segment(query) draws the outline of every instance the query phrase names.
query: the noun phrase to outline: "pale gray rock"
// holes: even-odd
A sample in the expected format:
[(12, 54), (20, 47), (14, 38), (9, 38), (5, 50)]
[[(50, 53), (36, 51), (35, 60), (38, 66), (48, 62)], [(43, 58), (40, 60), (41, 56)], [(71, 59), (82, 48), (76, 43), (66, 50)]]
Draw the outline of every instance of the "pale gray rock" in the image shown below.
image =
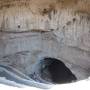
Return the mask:
[[(0, 1), (1, 5), (0, 14), (0, 64), (10, 66), (17, 69), (23, 73), (27, 75), (28, 75), (33, 72), (32, 71), (35, 64), (40, 60), (45, 57), (50, 57), (58, 59), (65, 63), (65, 64), (72, 72), (76, 76), (78, 80), (84, 79), (90, 76), (90, 20), (89, 5), (88, 4), (90, 1), (86, 0), (86, 1), (79, 0), (77, 4), (76, 4), (71, 3), (75, 0), (72, 0), (70, 4), (70, 8), (67, 8), (63, 9), (59, 8), (57, 4), (53, 8), (51, 1), (51, 0), (47, 1), (47, 0), (43, 3), (43, 1), (41, 1), (40, 5), (37, 1), (33, 2), (33, 0), (30, 0), (32, 1), (25, 4), (23, 1), (20, 4), (19, 1), (7, 2), (11, 5), (10, 6), (6, 6), (8, 5), (2, 2), (4, 1)], [(84, 5), (85, 2), (85, 7), (83, 7), (83, 10), (81, 5)], [(52, 1), (55, 5), (56, 1), (54, 0)], [(77, 6), (75, 9), (75, 5)], [(85, 8), (87, 5), (87, 9)], [(15, 3), (19, 2), (18, 3), (18, 4)], [(48, 6), (51, 5), (51, 7)], [(30, 5), (31, 2), (31, 7)], [(80, 10), (77, 9), (79, 8)]]

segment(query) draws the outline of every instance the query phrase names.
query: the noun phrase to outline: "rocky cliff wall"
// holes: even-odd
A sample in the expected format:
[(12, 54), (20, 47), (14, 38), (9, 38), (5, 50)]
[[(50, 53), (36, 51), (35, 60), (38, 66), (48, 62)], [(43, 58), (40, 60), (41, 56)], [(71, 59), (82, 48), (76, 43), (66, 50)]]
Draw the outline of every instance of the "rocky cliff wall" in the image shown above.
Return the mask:
[(0, 0), (0, 63), (2, 64), (6, 64), (14, 67), (18, 69), (27, 74), (29, 74), (33, 64), (37, 61), (44, 57), (52, 57), (57, 58), (61, 60), (70, 68), (72, 72), (76, 74), (77, 78), (81, 79), (84, 78), (88, 77), (90, 75), (89, 70), (90, 72), (90, 10), (89, 12), (90, 6), (90, 1), (88, 0), (35, 0)]

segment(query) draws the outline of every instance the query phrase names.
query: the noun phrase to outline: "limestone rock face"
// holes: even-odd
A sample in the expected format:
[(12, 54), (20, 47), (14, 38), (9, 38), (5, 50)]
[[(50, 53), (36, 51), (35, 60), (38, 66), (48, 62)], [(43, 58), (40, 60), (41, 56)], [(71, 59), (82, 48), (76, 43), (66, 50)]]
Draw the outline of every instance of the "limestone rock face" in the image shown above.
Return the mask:
[(90, 72), (90, 10), (90, 1), (88, 0), (0, 0), (0, 64), (3, 64), (11, 66), (19, 70), (28, 75), (36, 62), (42, 58), (47, 57), (53, 57), (59, 59), (64, 62), (69, 69), (75, 74), (78, 79), (82, 79), (86, 78), (90, 75), (89, 70)]

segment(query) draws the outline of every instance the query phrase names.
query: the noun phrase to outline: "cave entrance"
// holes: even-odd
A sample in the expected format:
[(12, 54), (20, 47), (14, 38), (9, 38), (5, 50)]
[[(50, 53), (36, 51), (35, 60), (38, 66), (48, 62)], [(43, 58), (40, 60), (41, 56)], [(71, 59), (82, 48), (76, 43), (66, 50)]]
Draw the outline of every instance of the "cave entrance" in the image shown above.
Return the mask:
[(34, 72), (32, 76), (34, 77), (36, 77), (32, 79), (38, 78), (37, 79), (42, 82), (44, 81), (45, 83), (45, 81), (48, 82), (55, 84), (57, 84), (70, 83), (77, 80), (77, 78), (75, 76), (67, 66), (66, 68), (66, 66), (62, 61), (55, 58), (45, 58), (41, 60), (40, 60), (38, 64), (35, 66), (36, 70)]

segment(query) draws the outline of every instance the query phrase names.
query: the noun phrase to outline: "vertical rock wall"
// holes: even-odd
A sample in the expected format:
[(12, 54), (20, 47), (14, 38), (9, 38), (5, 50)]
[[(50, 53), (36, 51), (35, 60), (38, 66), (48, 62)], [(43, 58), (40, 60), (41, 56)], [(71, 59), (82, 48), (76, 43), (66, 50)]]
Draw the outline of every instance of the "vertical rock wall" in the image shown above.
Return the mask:
[(79, 79), (84, 78), (90, 75), (89, 71), (90, 71), (90, 21), (90, 11), (89, 13), (90, 5), (90, 1), (88, 0), (41, 0), (24, 0), (26, 1), (20, 0), (2, 0), (4, 1), (0, 1), (0, 63), (3, 64), (9, 65), (18, 69), (27, 74), (29, 74), (33, 64), (41, 58), (46, 57), (52, 57), (57, 58), (63, 61), (76, 75)]

